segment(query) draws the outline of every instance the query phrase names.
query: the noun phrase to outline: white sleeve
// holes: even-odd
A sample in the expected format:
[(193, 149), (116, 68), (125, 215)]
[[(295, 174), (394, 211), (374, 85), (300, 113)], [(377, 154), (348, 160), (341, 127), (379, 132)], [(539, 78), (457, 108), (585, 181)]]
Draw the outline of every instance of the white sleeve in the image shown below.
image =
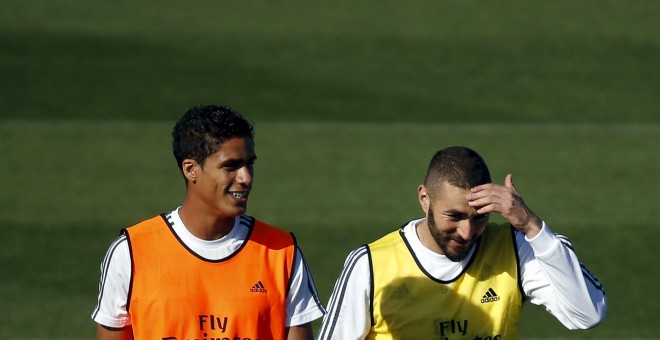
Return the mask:
[(532, 239), (528, 239), (521, 232), (516, 232), (517, 243), (521, 266), (522, 286), (525, 294), (533, 304), (542, 305), (568, 329), (586, 329), (594, 327), (604, 319), (607, 309), (607, 300), (602, 286), (593, 274), (581, 263), (568, 239), (563, 236), (554, 234), (544, 222), (541, 232)]
[(326, 312), (320, 301), (314, 282), (308, 267), (302, 253), (297, 246), (290, 289), (286, 301), (287, 310), (286, 327), (292, 327), (308, 323), (321, 317)]
[(324, 317), (318, 340), (338, 339), (343, 340), (363, 339), (368, 334), (371, 324), (370, 298), (371, 294), (371, 273), (367, 247), (363, 246), (348, 254), (341, 274), (337, 280), (328, 304), (328, 312)]
[(101, 275), (99, 283), (99, 293), (96, 307), (91, 316), (94, 321), (107, 327), (120, 328), (131, 324), (131, 320), (126, 308), (131, 274), (131, 262), (130, 253), (126, 236), (122, 235), (111, 244), (101, 265)]

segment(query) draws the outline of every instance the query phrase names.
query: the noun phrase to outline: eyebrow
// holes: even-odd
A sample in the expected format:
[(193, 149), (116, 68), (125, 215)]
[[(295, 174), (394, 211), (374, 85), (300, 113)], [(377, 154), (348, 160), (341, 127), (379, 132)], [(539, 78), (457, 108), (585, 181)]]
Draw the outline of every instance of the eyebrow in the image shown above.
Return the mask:
[[(469, 214), (465, 212), (454, 209), (444, 210), (443, 213), (444, 215), (457, 216), (461, 216), (461, 217), (465, 216), (469, 216)], [(481, 214), (478, 213), (472, 217), (474, 218), (482, 216), (488, 216), (489, 214), (490, 213)], [(478, 207), (477, 209), (474, 210), (478, 210)]]
[(451, 209), (443, 211), (443, 214), (450, 215), (467, 215), (467, 213), (465, 212), (453, 209)]
[(258, 157), (254, 156), (245, 160), (241, 158), (232, 158), (224, 160), (219, 163), (220, 166), (228, 165), (243, 164), (247, 164), (254, 163)]

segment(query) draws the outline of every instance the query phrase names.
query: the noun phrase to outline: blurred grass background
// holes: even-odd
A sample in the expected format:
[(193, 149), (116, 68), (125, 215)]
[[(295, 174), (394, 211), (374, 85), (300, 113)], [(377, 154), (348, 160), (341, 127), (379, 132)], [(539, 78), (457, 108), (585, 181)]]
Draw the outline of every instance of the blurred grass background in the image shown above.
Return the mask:
[(347, 252), (421, 215), (414, 193), (436, 148), (463, 143), (481, 152), (497, 180), (510, 171), (526, 200), (555, 230), (569, 236), (585, 264), (599, 277), (606, 289), (611, 306), (605, 323), (590, 331), (569, 332), (540, 308), (526, 305), (521, 326), (522, 338), (657, 338), (660, 328), (654, 319), (660, 312), (652, 297), (660, 282), (655, 243), (660, 236), (657, 216), (660, 121), (659, 105), (660, 3), (652, 1), (525, 2), (417, 1), (408, 2), (376, 1), (322, 3), (295, 1), (158, 2), (4, 1), (0, 4), (0, 165), (0, 226), (4, 240), (0, 253), (0, 339), (93, 338), (95, 326), (88, 316), (95, 305), (100, 261), (119, 228), (178, 206), (184, 187), (170, 151), (169, 133), (173, 122), (190, 106), (206, 103), (230, 104), (254, 121), (257, 131), (257, 180), (248, 213), (296, 233), (312, 270), (323, 301), (327, 300)]

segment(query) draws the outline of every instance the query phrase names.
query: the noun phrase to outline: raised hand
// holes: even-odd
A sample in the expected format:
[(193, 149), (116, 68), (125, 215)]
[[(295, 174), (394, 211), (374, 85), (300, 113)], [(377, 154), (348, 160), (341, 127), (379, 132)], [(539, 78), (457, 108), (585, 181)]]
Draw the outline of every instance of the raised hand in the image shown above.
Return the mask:
[(466, 197), (469, 205), (477, 208), (477, 212), (481, 214), (485, 214), (493, 212), (498, 212), (514, 226), (530, 238), (535, 236), (541, 229), (543, 221), (529, 209), (517, 191), (513, 183), (511, 174), (507, 174), (504, 182), (504, 186), (493, 183), (481, 185), (471, 188), (470, 193)]

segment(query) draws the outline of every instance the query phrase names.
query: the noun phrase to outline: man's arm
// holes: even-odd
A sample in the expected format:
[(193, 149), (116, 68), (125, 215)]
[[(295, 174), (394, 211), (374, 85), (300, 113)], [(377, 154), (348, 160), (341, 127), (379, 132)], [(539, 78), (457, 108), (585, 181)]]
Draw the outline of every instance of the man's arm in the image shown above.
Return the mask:
[(131, 264), (130, 253), (125, 235), (121, 235), (111, 244), (101, 265), (101, 270), (98, 299), (96, 307), (92, 313), (91, 317), (97, 324), (97, 339), (124, 339), (121, 335), (128, 329), (128, 338), (131, 337), (132, 330), (130, 326), (130, 317), (126, 309), (128, 290), (131, 274)]
[(346, 259), (342, 272), (337, 280), (328, 304), (328, 313), (324, 316), (318, 340), (324, 340), (336, 339), (341, 340), (349, 340), (364, 339), (371, 327), (370, 300), (370, 274), (369, 263), (366, 245), (351, 252)]
[(96, 340), (128, 340), (132, 338), (132, 327), (128, 326), (121, 328), (115, 328), (107, 327), (99, 324), (97, 325)]
[(302, 325), (289, 327), (286, 330), (286, 340), (313, 340), (313, 331), (311, 323), (307, 323)]
[[(285, 325), (288, 334), (290, 331), (292, 335), (306, 332), (307, 324), (311, 326), (311, 322), (323, 316), (325, 310), (321, 303), (310, 271), (299, 247), (296, 247), (296, 254), (292, 271), (293, 271), (286, 300), (286, 307), (287, 319)], [(310, 334), (313, 328), (309, 328)]]
[[(514, 227), (526, 237), (519, 242), (523, 287), (526, 295), (531, 298), (531, 303), (543, 305), (565, 326), (570, 329), (584, 329), (594, 327), (603, 320), (607, 309), (607, 301), (601, 285), (589, 271), (581, 264), (567, 239), (555, 235), (544, 223), (523, 201), (512, 182), (512, 174), (507, 174), (504, 186), (491, 183), (472, 188), (466, 198), (471, 206), (478, 207), (478, 212), (483, 214), (493, 212), (500, 213)], [(524, 255), (526, 247), (529, 251)]]
[(579, 260), (572, 246), (566, 237), (557, 235), (544, 225), (543, 230), (532, 239), (522, 236), (517, 237), (518, 249), (521, 264), (522, 284), (525, 293), (533, 304), (542, 305), (568, 329), (586, 329), (594, 327), (604, 320), (607, 309), (607, 300), (602, 285), (597, 279)]

